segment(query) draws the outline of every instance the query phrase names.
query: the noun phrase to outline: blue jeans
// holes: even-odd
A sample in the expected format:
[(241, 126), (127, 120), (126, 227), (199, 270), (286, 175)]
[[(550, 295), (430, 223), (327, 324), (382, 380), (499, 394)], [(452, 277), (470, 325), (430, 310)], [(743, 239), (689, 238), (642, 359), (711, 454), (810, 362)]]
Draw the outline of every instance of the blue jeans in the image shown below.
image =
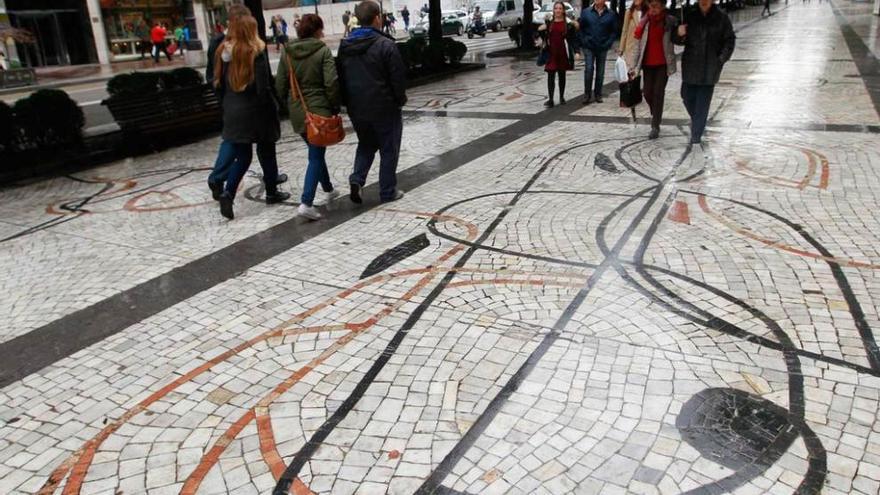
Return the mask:
[[(607, 51), (594, 51), (583, 47), (582, 51), (585, 61), (584, 84), (584, 96), (588, 98), (591, 94), (591, 87), (594, 88), (592, 94), (597, 97), (602, 97), (602, 87), (604, 83), (604, 75), (607, 55)], [(595, 73), (595, 86), (594, 83), (594, 71)]]
[[(277, 181), (278, 171), (275, 142), (259, 142), (257, 145), (257, 154), (263, 173), (263, 180), (268, 194), (274, 194), (277, 190)], [(209, 183), (222, 183), (226, 181), (235, 160), (233, 155), (235, 143), (227, 141), (222, 141), (219, 149), (217, 158), (208, 179)]]
[(380, 170), (379, 174), (380, 200), (390, 200), (394, 199), (397, 184), (396, 173), (399, 157), (403, 126), (401, 113), (398, 111), (389, 117), (372, 120), (352, 120), (359, 142), (357, 147), (354, 168), (349, 180), (353, 184), (364, 186), (377, 151), (380, 153)]
[(694, 144), (700, 143), (706, 126), (712, 97), (714, 92), (714, 85), (695, 85), (682, 82), (681, 93), (684, 105), (691, 119), (691, 143)]
[(325, 158), (326, 151), (326, 147), (310, 145), (303, 134), (303, 138), (306, 142), (308, 146), (308, 164), (304, 180), (303, 192), (301, 198), (301, 203), (309, 206), (313, 205), (314, 199), (319, 182), (325, 192), (330, 192), (334, 189), (330, 179), (329, 173)]
[(225, 193), (234, 198), (241, 181), (251, 164), (253, 156), (253, 152), (251, 143), (230, 143), (231, 149), (230, 156), (233, 162), (228, 174), (225, 184)]

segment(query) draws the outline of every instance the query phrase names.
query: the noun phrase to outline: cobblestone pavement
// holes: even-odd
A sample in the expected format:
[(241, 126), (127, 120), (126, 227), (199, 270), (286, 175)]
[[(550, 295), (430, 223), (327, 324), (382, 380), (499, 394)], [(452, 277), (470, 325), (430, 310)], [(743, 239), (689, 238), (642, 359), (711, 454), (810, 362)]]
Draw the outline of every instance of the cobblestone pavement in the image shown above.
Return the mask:
[[(362, 208), (344, 198), (323, 206), (327, 218), (310, 224), (293, 217), (295, 204), (262, 205), (258, 166), (245, 181), (233, 222), (223, 221), (203, 182), (219, 142), (211, 140), (0, 193), (0, 324), (0, 494), (330, 493), (749, 494), (777, 493), (876, 494), (880, 491), (880, 356), (875, 337), (880, 301), (877, 196), (880, 163), (877, 62), (852, 20), (869, 4), (792, 2), (764, 20), (755, 8), (735, 16), (739, 44), (716, 92), (706, 147), (689, 150), (677, 76), (670, 80), (661, 139), (648, 141), (643, 120), (635, 126), (611, 89), (603, 105), (579, 106), (579, 72), (569, 79), (570, 104), (545, 111), (541, 105), (545, 76), (531, 61), (492, 60), (489, 69), (411, 91), (399, 181), (408, 194), (399, 202), (379, 206), (373, 176)], [(296, 199), (304, 170), (304, 145), (286, 128), (278, 156)], [(356, 141), (353, 135), (327, 153), (334, 181), (344, 188)]]

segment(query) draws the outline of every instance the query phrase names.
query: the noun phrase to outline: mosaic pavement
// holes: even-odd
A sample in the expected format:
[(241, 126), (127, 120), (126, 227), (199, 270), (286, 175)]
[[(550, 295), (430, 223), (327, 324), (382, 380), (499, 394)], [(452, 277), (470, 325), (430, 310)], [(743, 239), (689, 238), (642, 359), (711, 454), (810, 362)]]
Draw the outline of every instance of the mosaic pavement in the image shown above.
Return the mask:
[[(880, 301), (876, 171), (880, 165), (877, 64), (861, 33), (848, 25), (864, 3), (794, 3), (763, 21), (755, 8), (735, 16), (739, 45), (719, 84), (705, 149), (689, 149), (676, 78), (669, 82), (666, 125), (656, 142), (608, 97), (602, 106), (542, 108), (543, 75), (532, 62), (493, 58), (488, 69), (411, 91), (400, 180), (408, 195), (395, 204), (353, 207), (345, 198), (325, 206), (326, 219), (308, 224), (292, 217), (295, 205), (262, 205), (257, 166), (247, 178), (232, 223), (221, 219), (202, 182), (218, 143), (215, 139), (0, 193), (0, 264), (4, 272), (0, 305), (0, 493), (79, 494), (541, 493), (748, 494), (778, 493), (877, 494), (880, 489), (880, 354), (875, 337)], [(278, 155), (296, 198), (304, 167), (302, 143), (286, 129)], [(353, 136), (327, 154), (334, 179), (343, 188), (356, 141)], [(570, 99), (582, 89), (571, 81)]]

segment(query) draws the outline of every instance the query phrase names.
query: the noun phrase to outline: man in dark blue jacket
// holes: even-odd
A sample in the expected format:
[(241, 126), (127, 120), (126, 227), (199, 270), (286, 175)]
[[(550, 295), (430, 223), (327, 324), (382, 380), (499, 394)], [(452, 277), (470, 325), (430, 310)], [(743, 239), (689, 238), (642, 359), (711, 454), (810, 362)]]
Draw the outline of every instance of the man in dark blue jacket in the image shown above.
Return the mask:
[[(607, 53), (613, 44), (617, 34), (617, 18), (615, 13), (606, 7), (606, 0), (595, 0), (592, 6), (583, 9), (580, 16), (579, 25), (582, 51), (585, 61), (584, 88), (584, 97), (583, 104), (590, 104), (592, 95), (597, 103), (602, 103), (602, 90)], [(594, 83), (594, 71), (595, 73), (595, 86)]]
[(403, 192), (396, 187), (396, 175), (402, 135), (402, 108), (406, 103), (406, 67), (394, 41), (381, 32), (382, 20), (379, 5), (371, 0), (366, 0), (355, 6), (355, 15), (361, 27), (354, 30), (340, 45), (337, 61), (338, 72), (343, 92), (343, 100), (359, 140), (353, 170), (349, 180), (351, 189), (350, 198), (355, 203), (362, 203), (361, 192), (376, 154), (380, 152), (380, 171), (379, 175), (380, 199), (384, 202), (397, 200), (403, 197)]

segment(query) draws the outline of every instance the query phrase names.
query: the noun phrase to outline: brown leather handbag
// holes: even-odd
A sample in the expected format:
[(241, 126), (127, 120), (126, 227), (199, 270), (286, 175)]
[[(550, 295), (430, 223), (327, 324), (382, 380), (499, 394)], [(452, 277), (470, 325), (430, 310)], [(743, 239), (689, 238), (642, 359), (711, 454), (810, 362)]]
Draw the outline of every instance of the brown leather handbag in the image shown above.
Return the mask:
[(340, 143), (344, 140), (345, 134), (343, 126), (343, 120), (339, 114), (327, 117), (312, 113), (309, 110), (304, 96), (298, 83), (295, 73), (295, 69), (290, 56), (286, 54), (288, 65), (291, 90), (302, 105), (305, 114), (306, 136), (308, 142), (315, 146), (325, 147)]

